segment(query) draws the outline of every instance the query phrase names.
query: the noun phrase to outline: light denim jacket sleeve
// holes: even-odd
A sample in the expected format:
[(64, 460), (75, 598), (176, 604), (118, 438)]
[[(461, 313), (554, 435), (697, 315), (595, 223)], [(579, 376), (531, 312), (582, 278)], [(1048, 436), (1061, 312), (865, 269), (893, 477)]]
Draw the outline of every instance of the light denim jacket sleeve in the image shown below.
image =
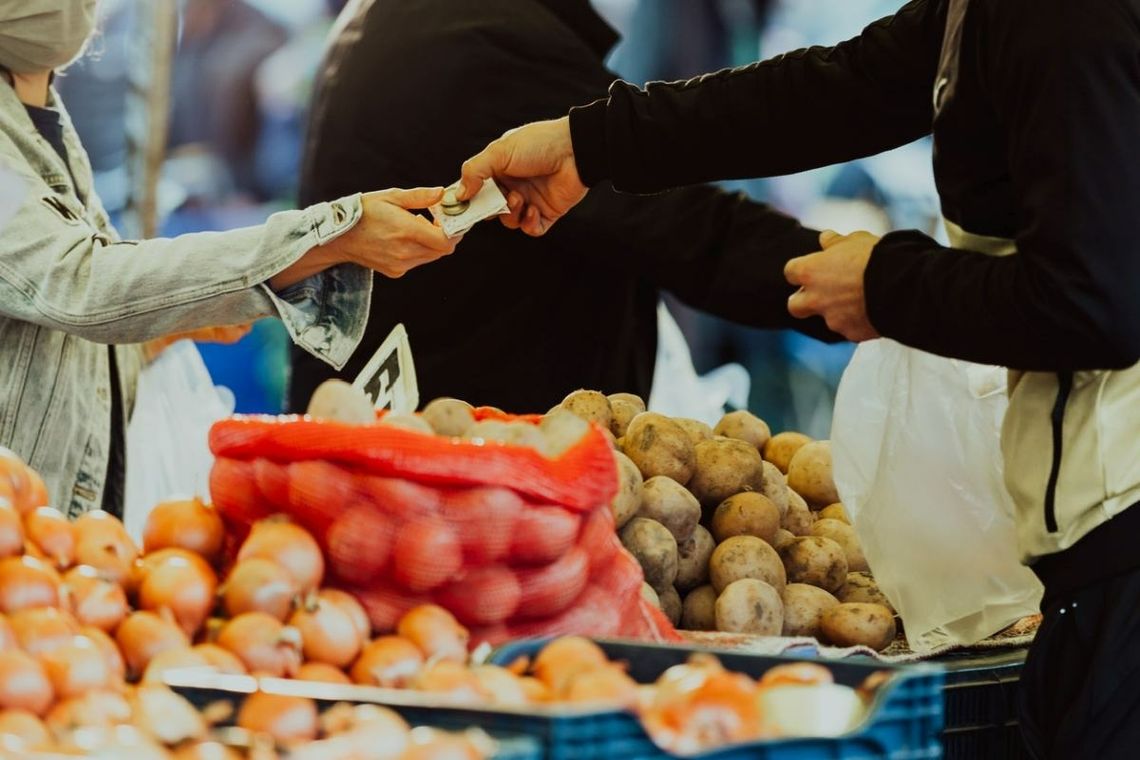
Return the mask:
[(0, 153), (0, 172), (19, 177), (26, 187), (23, 202), (0, 234), (0, 314), (101, 343), (135, 343), (194, 328), (249, 322), (267, 316), (280, 316), (294, 341), (339, 369), (345, 364), (362, 337), (367, 318), (371, 289), (371, 273), (356, 265), (339, 265), (276, 294), (265, 283), (313, 248), (336, 239), (359, 221), (362, 211), (359, 195), (301, 210), (275, 213), (264, 225), (225, 232), (211, 232), (134, 242), (116, 242), (109, 233), (90, 224), (83, 209), (71, 207), (70, 199), (47, 186), (44, 179)]

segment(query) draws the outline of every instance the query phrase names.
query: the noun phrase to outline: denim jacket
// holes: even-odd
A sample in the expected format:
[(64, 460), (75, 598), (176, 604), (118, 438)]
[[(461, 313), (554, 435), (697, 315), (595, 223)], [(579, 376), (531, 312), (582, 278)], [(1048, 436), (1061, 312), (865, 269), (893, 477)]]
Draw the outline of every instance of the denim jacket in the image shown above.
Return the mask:
[[(61, 102), (53, 91), (51, 106), (61, 111), (70, 168), (38, 132), (11, 86), (0, 78), (0, 191), (0, 263), (0, 440), (44, 476), (54, 505), (72, 516), (101, 506), (111, 443), (111, 383), (119, 383), (125, 419), (129, 419), (137, 376), (143, 365), (140, 342), (202, 327), (245, 323), (269, 316), (281, 317), (293, 341), (337, 368), (343, 367), (364, 334), (371, 293), (371, 273), (358, 265), (341, 265), (277, 293), (265, 283), (316, 246), (333, 240), (360, 220), (362, 209), (359, 195), (301, 210), (276, 213), (262, 226), (219, 233), (203, 233), (143, 241), (120, 241), (93, 189), (90, 164)], [(111, 377), (110, 351), (114, 350), (119, 377)]]

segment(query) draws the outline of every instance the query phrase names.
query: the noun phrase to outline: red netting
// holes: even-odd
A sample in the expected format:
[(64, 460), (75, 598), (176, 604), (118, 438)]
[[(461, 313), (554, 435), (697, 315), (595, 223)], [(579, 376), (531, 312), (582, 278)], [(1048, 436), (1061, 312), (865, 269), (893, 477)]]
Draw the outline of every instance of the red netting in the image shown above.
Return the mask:
[[(444, 605), (475, 632), (474, 640), (500, 641), (519, 636), (574, 633), (672, 641), (677, 636), (662, 614), (641, 600), (642, 573), (636, 561), (619, 545), (609, 504), (617, 488), (617, 472), (608, 439), (597, 426), (558, 458), (548, 458), (533, 449), (491, 442), (477, 443), (384, 426), (360, 426), (292, 417), (236, 417), (213, 426), (210, 445), (217, 459), (211, 477), (212, 498), (239, 541), (252, 522), (282, 512), (312, 532), (324, 548), (333, 582), (358, 594), (378, 631), (389, 631), (406, 610), (428, 601)], [(477, 410), (479, 419), (500, 417), (490, 410)], [(508, 419), (536, 422), (534, 417)]]

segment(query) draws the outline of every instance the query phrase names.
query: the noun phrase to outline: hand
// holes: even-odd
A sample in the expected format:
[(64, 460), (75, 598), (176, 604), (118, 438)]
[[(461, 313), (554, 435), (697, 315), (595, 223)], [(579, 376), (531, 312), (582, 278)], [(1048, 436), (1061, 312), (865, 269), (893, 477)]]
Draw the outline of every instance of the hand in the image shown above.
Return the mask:
[(144, 355), (147, 362), (151, 362), (156, 358), (167, 348), (180, 340), (187, 339), (197, 342), (223, 344), (227, 345), (236, 343), (249, 334), (252, 328), (252, 324), (241, 324), (239, 325), (212, 327), (178, 333), (149, 341), (143, 344)]
[(864, 288), (864, 276), (872, 251), (880, 238), (867, 232), (858, 232), (845, 236), (826, 230), (819, 238), (823, 251), (790, 260), (785, 267), (785, 276), (788, 282), (801, 288), (789, 298), (788, 308), (793, 317), (802, 318), (821, 315), (830, 329), (852, 341), (859, 342), (880, 337), (867, 315)]
[(271, 279), (270, 286), (275, 290), (280, 290), (336, 265), (346, 263), (356, 263), (392, 278), (399, 278), (415, 267), (434, 261), (453, 252), (461, 238), (450, 238), (432, 221), (410, 211), (428, 208), (442, 199), (443, 188), (419, 188), (410, 190), (392, 189), (362, 195), (362, 216), (355, 226), (327, 244), (314, 248), (294, 264)]
[(509, 131), (463, 164), (461, 198), (472, 198), (482, 186), (485, 179), (493, 178), (506, 190), (510, 214), (499, 217), (504, 225), (513, 229), (521, 228), (528, 236), (541, 236), (560, 218), (582, 200), (588, 190), (579, 177), (575, 161), (568, 117), (560, 119), (534, 123)]

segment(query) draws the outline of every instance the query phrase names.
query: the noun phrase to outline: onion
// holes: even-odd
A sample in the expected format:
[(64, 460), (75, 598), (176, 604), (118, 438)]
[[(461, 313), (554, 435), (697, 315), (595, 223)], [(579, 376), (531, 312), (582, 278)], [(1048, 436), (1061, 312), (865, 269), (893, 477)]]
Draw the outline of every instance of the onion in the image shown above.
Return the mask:
[(318, 592), (318, 600), (322, 603), (332, 603), (338, 605), (348, 613), (351, 618), (361, 637), (362, 642), (368, 641), (371, 636), (371, 623), (365, 609), (355, 596), (347, 592), (337, 589), (323, 589)]
[(400, 760), (481, 760), (485, 755), (470, 738), (463, 735), (454, 735), (433, 729), (417, 728), (410, 733), (411, 743), (407, 750), (401, 754)]
[(449, 700), (470, 705), (482, 705), (490, 702), (493, 696), (485, 689), (481, 680), (465, 665), (447, 660), (440, 660), (429, 663), (412, 682), (412, 687), (418, 691), (446, 696)]
[(115, 639), (123, 655), (129, 670), (132, 674), (141, 675), (145, 670), (151, 659), (163, 651), (189, 646), (189, 639), (183, 630), (173, 622), (149, 611), (136, 611), (126, 618), (116, 631)]
[(74, 526), (61, 511), (50, 507), (38, 507), (24, 517), (24, 526), (27, 538), (35, 544), (61, 571), (72, 565), (75, 555), (77, 539)]
[(95, 627), (107, 632), (113, 631), (131, 610), (125, 592), (121, 586), (102, 577), (99, 571), (90, 566), (81, 565), (73, 568), (65, 574), (63, 580), (71, 601), (72, 612), (81, 624)]
[(26, 467), (21, 459), (8, 449), (0, 449), (0, 502), (5, 502), (22, 514), (30, 508), (26, 504), (30, 470)]
[(451, 613), (439, 606), (430, 604), (416, 607), (406, 613), (397, 624), (397, 634), (417, 645), (427, 658), (440, 658), (464, 664), (468, 658), (469, 632), (455, 618)]
[(91, 691), (79, 697), (59, 701), (46, 716), (45, 721), (49, 729), (58, 737), (81, 728), (110, 727), (127, 723), (131, 717), (131, 708), (125, 697), (120, 693), (112, 691)]
[(398, 636), (382, 636), (365, 645), (359, 657), (351, 669), (352, 680), (359, 684), (395, 688), (405, 687), (418, 675), (424, 664), (424, 656), (420, 649), (408, 640)]
[(0, 559), (0, 612), (9, 613), (36, 607), (59, 607), (63, 602), (61, 581), (57, 573), (42, 561), (31, 557), (23, 556)]
[(210, 668), (209, 664), (204, 656), (188, 646), (183, 648), (165, 650), (151, 659), (146, 668), (141, 679), (141, 683), (163, 683), (166, 672), (170, 670), (177, 670), (189, 668)]
[(74, 529), (77, 540), (75, 552), (75, 563), (90, 565), (103, 573), (105, 577), (114, 582), (123, 583), (138, 555), (138, 550), (118, 519), (106, 512), (96, 510), (84, 514), (74, 524)]
[(169, 555), (162, 561), (154, 565), (145, 573), (138, 590), (138, 602), (141, 609), (153, 611), (170, 610), (187, 635), (192, 637), (204, 623), (215, 603), (216, 577), (212, 569), (199, 558), (183, 550), (171, 549)]
[(15, 632), (6, 616), (0, 613), (0, 651), (18, 648), (18, 643)]
[(0, 652), (0, 709), (6, 710), (11, 709), (26, 710), (41, 717), (51, 705), (54, 698), (52, 684), (42, 665), (26, 653), (15, 651)]
[(294, 678), (297, 680), (344, 684), (351, 684), (352, 682), (342, 669), (328, 664), (317, 662), (305, 662), (298, 670)]
[(181, 747), (174, 751), (174, 760), (242, 760), (242, 756), (237, 750), (219, 742), (211, 741), (203, 741)]
[(0, 499), (0, 558), (17, 556), (23, 553), (24, 539), (24, 532), (19, 513), (16, 508)]
[(95, 642), (84, 636), (78, 635), (73, 637), (71, 643), (47, 652), (41, 656), (41, 661), (52, 685), (57, 698), (64, 699), (80, 695), (89, 691), (105, 689), (115, 686), (115, 680), (104, 654)]
[(42, 607), (19, 611), (9, 616), (9, 621), (19, 646), (30, 655), (37, 656), (70, 643), (72, 636), (79, 634), (79, 626), (72, 615), (56, 608)]
[(220, 559), (225, 535), (223, 523), (215, 508), (195, 499), (165, 502), (155, 506), (147, 518), (143, 533), (143, 551), (147, 554), (163, 548), (182, 548), (200, 555), (208, 562), (215, 563)]
[(268, 613), (283, 621), (287, 618), (299, 593), (299, 587), (288, 570), (272, 560), (256, 557), (239, 561), (232, 569), (221, 590), (224, 608), (229, 616), (236, 616), (246, 612), (257, 611)]
[(165, 686), (158, 684), (142, 684), (135, 691), (131, 702), (134, 725), (164, 744), (171, 745), (190, 740), (200, 739), (204, 737), (208, 729), (205, 719), (194, 707), (191, 703)]
[(492, 704), (499, 706), (516, 707), (527, 705), (531, 701), (521, 679), (510, 671), (500, 666), (486, 664), (477, 666), (471, 668), (472, 675), (478, 680), (482, 687), (490, 696)]
[(334, 603), (321, 603), (318, 596), (294, 612), (288, 623), (299, 631), (302, 637), (304, 657), (308, 660), (343, 667), (349, 665), (360, 652), (363, 642), (356, 624), (346, 610)]
[(244, 675), (248, 672), (241, 660), (231, 652), (215, 644), (210, 643), (198, 644), (193, 648), (205, 661), (207, 665), (224, 674)]
[(22, 744), (22, 749), (41, 750), (48, 748), (52, 740), (46, 727), (39, 717), (26, 710), (18, 709), (7, 709), (0, 712), (0, 737), (17, 737)]
[(237, 726), (256, 733), (265, 733), (273, 737), (275, 741), (285, 744), (308, 742), (316, 738), (318, 731), (318, 715), (315, 701), (305, 698), (255, 692), (247, 698), (240, 709), (237, 720)]
[(44, 506), (48, 506), (51, 501), (45, 482), (38, 473), (30, 468), (25, 468), (25, 473), (27, 481), (24, 500), (24, 507), (23, 512), (29, 511)]
[(270, 614), (259, 612), (249, 612), (238, 616), (227, 623), (220, 632), (216, 643), (236, 655), (250, 672), (260, 672), (273, 677), (291, 677), (301, 665), (301, 642), (298, 630), (285, 626)]
[(257, 523), (253, 526), (249, 535), (241, 547), (237, 556), (238, 561), (254, 557), (272, 560), (288, 570), (303, 592), (315, 590), (320, 585), (324, 572), (324, 560), (319, 546), (313, 537), (301, 527), (289, 522), (272, 518)]
[(122, 654), (113, 639), (104, 631), (94, 627), (87, 626), (80, 629), (80, 635), (85, 636), (95, 643), (104, 657), (113, 679), (116, 683), (124, 681), (126, 676), (126, 666)]

